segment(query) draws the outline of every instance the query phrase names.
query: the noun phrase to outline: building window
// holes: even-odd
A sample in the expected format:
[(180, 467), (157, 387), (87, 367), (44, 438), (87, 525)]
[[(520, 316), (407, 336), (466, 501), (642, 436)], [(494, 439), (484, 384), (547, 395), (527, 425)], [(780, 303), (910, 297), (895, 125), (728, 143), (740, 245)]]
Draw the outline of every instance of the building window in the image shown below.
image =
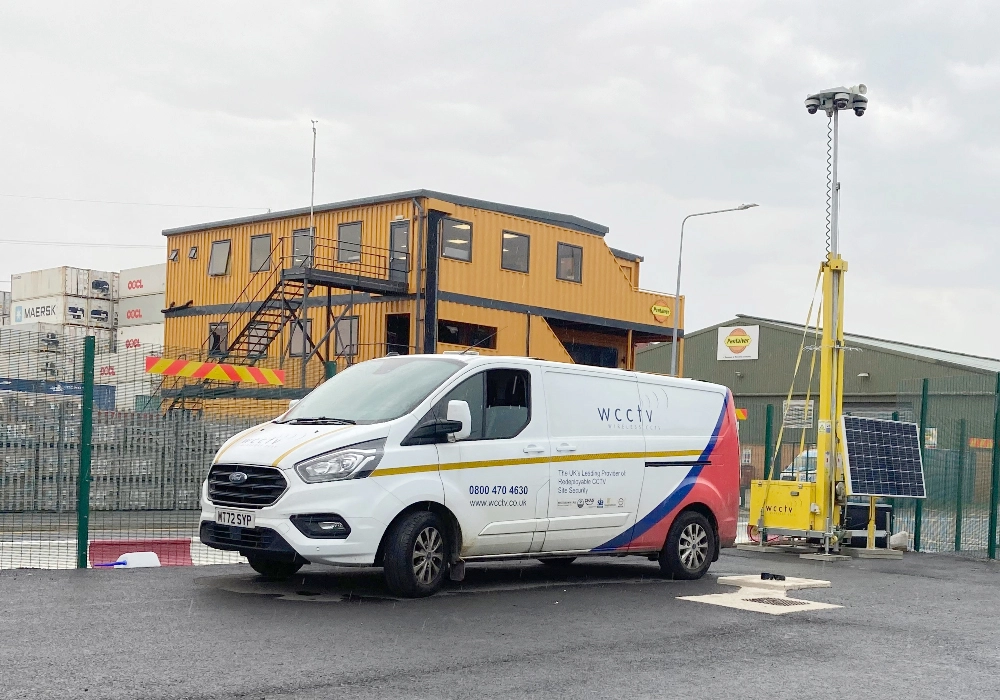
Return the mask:
[(224, 357), (228, 352), (228, 335), (229, 325), (227, 322), (209, 323), (208, 354), (213, 357)]
[(256, 273), (263, 271), (267, 271), (271, 269), (271, 234), (264, 234), (251, 237), (250, 246), (250, 273)]
[(292, 322), (289, 349), (289, 357), (304, 357), (310, 353), (314, 347), (311, 340), (311, 329), (312, 321), (307, 319), (299, 319)]
[(189, 248), (188, 257), (193, 260), (198, 258), (198, 246), (192, 246)]
[(527, 273), (529, 269), (529, 257), (530, 237), (524, 234), (502, 231), (502, 250), (501, 265), (502, 269)]
[(496, 348), (497, 327), (443, 320), (439, 320), (438, 327), (438, 338), (439, 342), (472, 347), (492, 349)]
[(231, 247), (231, 240), (222, 240), (220, 241), (214, 241), (211, 246), (208, 270), (209, 276), (223, 276), (229, 273), (229, 263)]
[(179, 258), (179, 249), (172, 249), (167, 257), (170, 262), (177, 262)]
[(268, 348), (271, 324), (267, 322), (253, 322), (248, 329), (247, 334), (247, 348), (248, 356), (256, 358), (266, 357)]
[(314, 245), (314, 229), (301, 229), (293, 231), (292, 267), (312, 267), (313, 263)]
[(337, 262), (344, 262), (351, 263), (360, 262), (361, 258), (361, 247), (362, 225), (361, 221), (352, 223), (342, 224), (338, 227), (337, 256)]
[(340, 319), (336, 322), (335, 331), (335, 351), (337, 356), (354, 356), (358, 354), (358, 328), (359, 321), (358, 317), (348, 317)]
[(557, 248), (557, 278), (561, 280), (576, 282), (582, 282), (582, 254), (583, 250), (581, 247), (559, 242)]
[(441, 257), (471, 262), (472, 234), (472, 227), (471, 223), (446, 218), (441, 221), (442, 230), (441, 243)]

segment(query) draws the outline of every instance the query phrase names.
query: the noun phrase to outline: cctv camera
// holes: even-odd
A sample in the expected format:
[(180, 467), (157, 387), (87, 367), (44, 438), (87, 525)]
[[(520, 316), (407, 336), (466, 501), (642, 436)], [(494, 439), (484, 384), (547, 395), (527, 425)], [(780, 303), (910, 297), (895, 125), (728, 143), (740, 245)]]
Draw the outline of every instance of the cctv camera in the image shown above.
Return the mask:
[(809, 114), (814, 114), (817, 112), (820, 105), (821, 104), (819, 99), (814, 97), (810, 97), (805, 100), (805, 105), (807, 110)]
[(836, 93), (833, 100), (834, 108), (838, 110), (842, 110), (847, 108), (850, 101), (851, 96), (847, 93)]
[(868, 99), (861, 95), (855, 95), (852, 105), (853, 110), (858, 117), (863, 116), (867, 107)]

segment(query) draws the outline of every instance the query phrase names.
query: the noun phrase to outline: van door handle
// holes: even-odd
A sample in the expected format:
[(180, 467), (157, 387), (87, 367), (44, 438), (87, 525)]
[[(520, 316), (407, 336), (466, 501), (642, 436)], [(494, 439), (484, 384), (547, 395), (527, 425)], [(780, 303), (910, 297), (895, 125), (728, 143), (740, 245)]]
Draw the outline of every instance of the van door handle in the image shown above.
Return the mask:
[(541, 446), (534, 444), (529, 444), (523, 448), (523, 452), (527, 454), (534, 454), (541, 453), (545, 452), (545, 448)]
[(575, 446), (568, 443), (561, 443), (556, 449), (557, 451), (564, 452), (571, 452), (576, 451), (577, 448)]

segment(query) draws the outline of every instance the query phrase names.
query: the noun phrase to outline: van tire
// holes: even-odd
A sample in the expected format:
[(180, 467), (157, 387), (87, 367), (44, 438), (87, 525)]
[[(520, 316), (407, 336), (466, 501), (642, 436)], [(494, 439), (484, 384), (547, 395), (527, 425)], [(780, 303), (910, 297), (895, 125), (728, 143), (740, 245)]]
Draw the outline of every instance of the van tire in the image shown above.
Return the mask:
[(403, 597), (423, 597), (431, 595), (441, 588), (447, 576), (449, 545), (447, 539), (447, 529), (439, 516), (429, 511), (418, 511), (409, 514), (394, 524), (387, 538), (383, 566), (384, 576), (388, 587), (393, 594)]
[(565, 567), (571, 565), (577, 558), (573, 556), (563, 556), (561, 557), (547, 557), (537, 559), (544, 564), (553, 567)]
[(715, 557), (717, 537), (711, 524), (704, 515), (696, 511), (690, 510), (679, 514), (672, 525), (665, 544), (659, 555), (660, 568), (664, 576), (678, 580), (693, 580), (701, 578), (707, 571)]
[(267, 580), (276, 581), (286, 580), (295, 574), (304, 564), (299, 561), (290, 562), (264, 558), (248, 555), (247, 558), (250, 565), (254, 570)]

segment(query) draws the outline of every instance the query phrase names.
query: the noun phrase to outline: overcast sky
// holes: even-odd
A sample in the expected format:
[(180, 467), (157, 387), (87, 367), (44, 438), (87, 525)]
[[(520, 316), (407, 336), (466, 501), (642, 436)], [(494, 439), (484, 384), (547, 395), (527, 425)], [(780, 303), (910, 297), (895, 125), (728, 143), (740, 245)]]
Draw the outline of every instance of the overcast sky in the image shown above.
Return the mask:
[[(849, 262), (846, 328), (854, 332), (992, 356), (1000, 355), (998, 258), (1000, 62), (996, 33), (1000, 4), (993, 2), (559, 2), (172, 2), (5, 2), (0, 9), (0, 223), (0, 240), (97, 242), (156, 248), (60, 247), (0, 243), (0, 280), (15, 272), (60, 265), (118, 269), (164, 260), (163, 228), (309, 204), (310, 118), (319, 119), (317, 203), (422, 188), (573, 214), (609, 226), (608, 244), (643, 255), (642, 288), (673, 291), (680, 221), (687, 213), (757, 202), (757, 209), (689, 221), (683, 281), (689, 331), (744, 313), (803, 322), (824, 246), (826, 117), (805, 113), (806, 93), (862, 81), (869, 86), (870, 110), (861, 120), (846, 112), (841, 121), (842, 253)], [(148, 206), (40, 200), (33, 197), (181, 205)]]

